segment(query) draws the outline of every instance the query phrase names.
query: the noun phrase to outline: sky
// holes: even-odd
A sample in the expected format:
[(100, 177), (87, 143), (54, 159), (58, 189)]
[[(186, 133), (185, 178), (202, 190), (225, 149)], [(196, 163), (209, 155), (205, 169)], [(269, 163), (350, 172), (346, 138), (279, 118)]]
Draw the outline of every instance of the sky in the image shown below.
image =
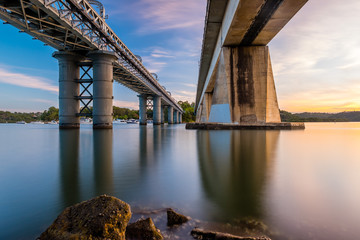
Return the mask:
[[(269, 44), (278, 99), (280, 109), (292, 112), (336, 112), (360, 110), (360, 1), (356, 0), (310, 0)], [(102, 0), (109, 18), (107, 21), (109, 25), (134, 54), (140, 55), (149, 71), (158, 74), (160, 83), (178, 100), (194, 102), (196, 91), (207, 0)], [(50, 56), (55, 50), (19, 31), (10, 25), (0, 24), (0, 110), (24, 112), (42, 111), (52, 106), (58, 107), (58, 62)], [(138, 109), (138, 99), (136, 93), (117, 83), (114, 83), (114, 106)]]

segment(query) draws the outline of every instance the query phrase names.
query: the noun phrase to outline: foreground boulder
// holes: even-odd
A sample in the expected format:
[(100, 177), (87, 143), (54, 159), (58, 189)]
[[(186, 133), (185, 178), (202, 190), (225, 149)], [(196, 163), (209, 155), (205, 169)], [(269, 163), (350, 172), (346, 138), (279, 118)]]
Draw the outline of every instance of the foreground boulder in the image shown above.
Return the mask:
[(207, 240), (272, 240), (269, 238), (264, 236), (260, 237), (243, 237), (230, 234), (204, 230), (202, 229), (196, 228), (191, 231), (191, 235), (196, 239)]
[(130, 206), (126, 203), (114, 197), (103, 195), (67, 208), (60, 214), (54, 222), (38, 239), (44, 240), (86, 239), (99, 240), (106, 239), (121, 240), (125, 240), (125, 232), (127, 224), (131, 217), (131, 213)]
[(146, 218), (148, 219), (141, 219), (137, 221), (134, 223), (128, 225), (126, 229), (126, 239), (129, 240), (159, 240), (163, 239), (163, 237), (160, 232), (155, 226), (151, 218)]
[(174, 211), (174, 210), (170, 208), (168, 209), (167, 210), (167, 224), (168, 226), (179, 225), (184, 223), (188, 221), (189, 219), (189, 218)]

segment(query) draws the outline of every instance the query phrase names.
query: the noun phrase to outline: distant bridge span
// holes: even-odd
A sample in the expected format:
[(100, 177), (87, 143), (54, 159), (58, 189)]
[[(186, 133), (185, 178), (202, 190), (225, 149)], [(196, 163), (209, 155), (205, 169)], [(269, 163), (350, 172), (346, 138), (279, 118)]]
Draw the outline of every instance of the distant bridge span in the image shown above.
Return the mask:
[[(153, 100), (154, 124), (160, 124), (164, 122), (164, 106), (168, 107), (168, 123), (180, 123), (183, 111), (176, 101), (143, 65), (140, 59), (132, 53), (113, 31), (105, 21), (105, 16), (101, 11), (102, 16), (95, 10), (89, 2), (98, 2), (83, 0), (0, 0), (0, 17), (4, 22), (12, 25), (26, 33), (58, 50), (53, 56), (59, 60), (60, 73), (59, 78), (59, 87), (60, 127), (68, 128), (79, 127), (79, 117), (87, 115), (84, 110), (88, 108), (89, 104), (93, 101), (94, 128), (112, 128), (112, 83), (113, 79), (131, 89), (139, 94), (140, 108), (140, 124), (146, 124), (146, 109), (148, 99)], [(91, 84), (93, 84), (93, 94), (88, 91)], [(80, 110), (80, 102), (85, 106)], [(90, 75), (90, 67), (93, 71), (93, 76)], [(81, 93), (80, 86), (85, 87)]]
[(197, 122), (209, 123), (223, 123), (256, 124), (281, 123), (269, 51), (267, 45), (274, 37), (303, 6), (308, 0), (208, 0), (206, 19), (196, 99), (196, 106)]

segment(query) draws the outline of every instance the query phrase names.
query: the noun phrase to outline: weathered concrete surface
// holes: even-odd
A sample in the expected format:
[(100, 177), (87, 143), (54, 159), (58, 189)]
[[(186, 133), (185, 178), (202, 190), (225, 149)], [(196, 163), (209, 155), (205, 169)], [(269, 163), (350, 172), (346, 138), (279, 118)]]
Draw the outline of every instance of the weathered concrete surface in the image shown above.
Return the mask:
[(196, 239), (209, 240), (271, 240), (271, 239), (265, 236), (257, 237), (246, 237), (238, 236), (230, 234), (204, 230), (202, 229), (196, 228), (191, 231), (191, 235)]
[(153, 96), (153, 125), (160, 125), (162, 120), (161, 119), (161, 113), (162, 115), (161, 108), (161, 97), (159, 96)]
[(112, 128), (113, 116), (113, 63), (117, 58), (114, 53), (106, 51), (93, 51), (88, 54), (88, 57), (92, 59), (93, 63), (93, 128)]
[(79, 63), (84, 57), (75, 54), (71, 52), (58, 51), (53, 54), (54, 58), (58, 59), (59, 63), (59, 128), (80, 128), (80, 118), (76, 115), (79, 113), (80, 105), (80, 101), (76, 98), (80, 93), (80, 85), (74, 80), (79, 79), (80, 70)]
[(141, 219), (137, 221), (134, 223), (128, 225), (126, 229), (126, 239), (129, 240), (159, 240), (163, 239), (163, 237), (160, 232), (155, 226), (151, 218), (146, 218), (148, 219)]
[(174, 124), (174, 108), (171, 106), (169, 106), (168, 109), (168, 124)]
[(167, 224), (168, 226), (179, 225), (187, 222), (188, 220), (189, 222), (189, 218), (185, 216), (174, 211), (174, 210), (170, 208), (168, 209), (167, 210)]
[(210, 130), (264, 130), (294, 130), (298, 129), (300, 130), (305, 129), (305, 127), (304, 123), (287, 123), (281, 122), (283, 123), (271, 123), (255, 124), (247, 123), (249, 124), (243, 123), (244, 124), (224, 123), (187, 123), (186, 125), (186, 129)]
[(147, 96), (145, 95), (139, 95), (139, 124), (142, 125), (147, 125), (147, 117), (146, 113), (147, 107)]
[(41, 240), (56, 240), (79, 239), (106, 240), (104, 239), (125, 240), (125, 234), (126, 226), (131, 217), (131, 213), (130, 206), (126, 203), (114, 197), (103, 195), (67, 208), (60, 214), (54, 222), (39, 238)]
[[(202, 108), (197, 113), (201, 122), (243, 123), (271, 123), (281, 122), (274, 81), (269, 51), (268, 46), (259, 46), (243, 47), (239, 46), (237, 47), (224, 47), (217, 65), (216, 76), (214, 76), (214, 88), (207, 91), (212, 91), (206, 93), (202, 103)], [(210, 107), (208, 107), (210, 99), (211, 101)]]

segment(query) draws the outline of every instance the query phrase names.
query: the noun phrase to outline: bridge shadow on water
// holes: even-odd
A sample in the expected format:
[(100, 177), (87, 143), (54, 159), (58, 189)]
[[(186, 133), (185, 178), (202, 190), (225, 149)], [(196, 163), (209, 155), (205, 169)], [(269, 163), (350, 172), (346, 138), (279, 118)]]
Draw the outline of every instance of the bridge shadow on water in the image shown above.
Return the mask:
[(273, 162), (273, 156), (276, 149), (280, 131), (197, 131), (197, 137), (198, 155), (201, 177), (203, 188), (207, 198), (216, 206), (211, 218), (218, 221), (223, 221), (230, 222), (242, 217), (254, 217), (260, 219), (264, 217), (263, 201), (265, 184), (267, 173)]

